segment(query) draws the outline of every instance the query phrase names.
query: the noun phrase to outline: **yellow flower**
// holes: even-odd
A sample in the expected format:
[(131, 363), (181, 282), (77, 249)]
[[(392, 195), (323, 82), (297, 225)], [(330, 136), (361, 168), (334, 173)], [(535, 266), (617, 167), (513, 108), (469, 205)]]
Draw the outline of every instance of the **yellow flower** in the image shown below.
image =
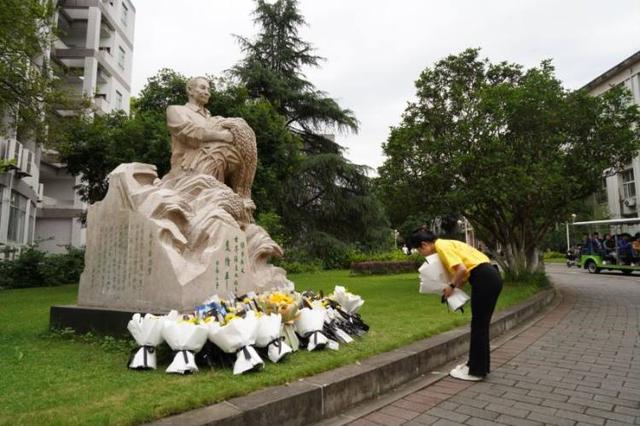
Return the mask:
[(228, 323), (233, 320), (238, 318), (235, 314), (231, 313), (229, 313), (225, 315), (224, 319), (225, 323)]

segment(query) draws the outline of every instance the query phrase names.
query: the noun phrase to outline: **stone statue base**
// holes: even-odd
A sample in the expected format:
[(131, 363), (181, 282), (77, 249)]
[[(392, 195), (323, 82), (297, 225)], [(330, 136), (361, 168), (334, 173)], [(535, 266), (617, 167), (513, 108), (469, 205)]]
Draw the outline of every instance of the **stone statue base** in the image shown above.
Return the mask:
[(109, 189), (105, 199), (90, 206), (88, 213), (87, 242), (84, 271), (81, 277), (78, 300), (78, 306), (113, 308), (145, 312), (154, 312), (172, 310), (189, 311), (216, 293), (225, 298), (267, 288), (282, 286), (287, 282), (284, 270), (267, 264), (268, 257), (282, 255), (282, 251), (263, 229), (247, 220), (251, 216), (248, 210), (253, 203), (242, 198), (211, 176), (196, 174), (158, 179), (154, 166), (138, 163), (122, 164), (110, 174)]

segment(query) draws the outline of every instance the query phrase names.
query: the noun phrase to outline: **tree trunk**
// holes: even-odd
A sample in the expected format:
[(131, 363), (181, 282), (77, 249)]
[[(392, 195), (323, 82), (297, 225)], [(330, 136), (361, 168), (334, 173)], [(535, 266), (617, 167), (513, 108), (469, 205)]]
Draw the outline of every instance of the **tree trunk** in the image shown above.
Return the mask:
[(524, 274), (539, 272), (543, 270), (543, 264), (540, 260), (540, 253), (537, 247), (531, 247), (521, 246), (515, 243), (503, 244), (503, 262), (506, 266), (506, 273), (513, 277), (518, 277)]

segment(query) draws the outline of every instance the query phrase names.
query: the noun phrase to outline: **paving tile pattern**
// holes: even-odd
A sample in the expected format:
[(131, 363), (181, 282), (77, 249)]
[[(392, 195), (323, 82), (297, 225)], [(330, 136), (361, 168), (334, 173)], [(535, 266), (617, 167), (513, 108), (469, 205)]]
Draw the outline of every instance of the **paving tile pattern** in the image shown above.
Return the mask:
[(355, 426), (401, 425), (542, 425), (597, 425), (640, 424), (640, 279), (636, 277), (623, 277), (613, 274), (590, 275), (575, 269), (563, 269), (557, 266), (548, 269), (553, 280), (563, 297), (562, 302), (544, 317), (492, 352), (492, 372), (485, 381), (476, 383), (459, 381), (448, 377), (404, 397), (349, 424)]

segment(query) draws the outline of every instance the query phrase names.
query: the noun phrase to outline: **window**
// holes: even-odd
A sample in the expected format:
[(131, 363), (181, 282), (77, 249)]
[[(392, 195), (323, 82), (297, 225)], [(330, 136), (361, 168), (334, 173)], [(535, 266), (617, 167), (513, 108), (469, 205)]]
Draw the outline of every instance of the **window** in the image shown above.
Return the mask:
[(122, 70), (123, 69), (125, 68), (125, 51), (120, 45), (118, 55), (118, 64)]
[(128, 12), (129, 12), (128, 8), (124, 2), (122, 3), (121, 22), (125, 27), (127, 26), (128, 16)]
[(596, 202), (600, 204), (606, 204), (608, 199), (607, 196), (607, 190), (606, 177), (602, 176), (601, 179), (600, 183), (600, 187), (596, 192)]
[(4, 186), (2, 185), (0, 185), (0, 221), (2, 217), (2, 204), (4, 197)]
[(10, 201), (9, 223), (7, 239), (18, 243), (22, 243), (24, 235), (27, 198), (12, 190)]
[(633, 169), (627, 169), (622, 172), (623, 191), (624, 199), (628, 198), (635, 197), (636, 194), (635, 181)]
[(116, 90), (116, 103), (115, 108), (118, 110), (122, 110), (123, 108), (123, 96), (120, 92)]
[(28, 242), (31, 243), (35, 242), (34, 241), (35, 235), (35, 223), (36, 209), (36, 205), (33, 203), (31, 203), (30, 217)]

